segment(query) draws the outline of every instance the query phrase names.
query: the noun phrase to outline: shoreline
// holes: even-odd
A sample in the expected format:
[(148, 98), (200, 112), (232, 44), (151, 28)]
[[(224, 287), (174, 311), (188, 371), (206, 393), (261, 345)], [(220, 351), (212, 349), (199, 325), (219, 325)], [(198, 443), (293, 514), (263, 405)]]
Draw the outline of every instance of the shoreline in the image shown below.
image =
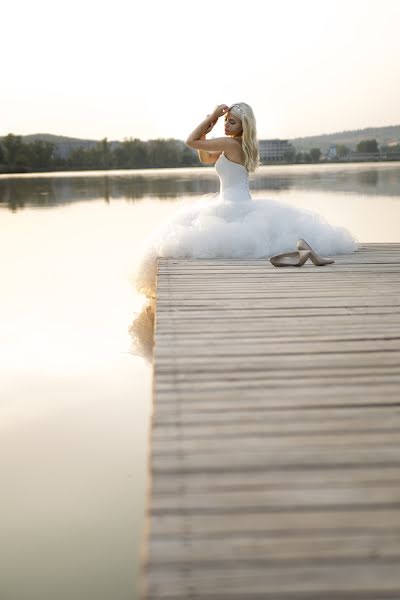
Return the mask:
[[(180, 170), (185, 170), (210, 168), (209, 165), (198, 164), (200, 165), (181, 166), (161, 167), (121, 168), (73, 168), (69, 169), (61, 168), (55, 168), (51, 170), (47, 169), (20, 169), (6, 170), (0, 169), (0, 176), (15, 175), (66, 173), (89, 172), (105, 172), (138, 171), (138, 172), (159, 170), (163, 171)], [(400, 163), (400, 158), (390, 159), (384, 159), (378, 160), (376, 158), (369, 160), (362, 159), (360, 160), (336, 160), (313, 162), (299, 162), (295, 163), (289, 162), (280, 162), (276, 161), (272, 162), (262, 163), (259, 167), (270, 167), (283, 166), (292, 167), (299, 166), (311, 166), (345, 164), (361, 164), (366, 163), (370, 164), (395, 163)]]

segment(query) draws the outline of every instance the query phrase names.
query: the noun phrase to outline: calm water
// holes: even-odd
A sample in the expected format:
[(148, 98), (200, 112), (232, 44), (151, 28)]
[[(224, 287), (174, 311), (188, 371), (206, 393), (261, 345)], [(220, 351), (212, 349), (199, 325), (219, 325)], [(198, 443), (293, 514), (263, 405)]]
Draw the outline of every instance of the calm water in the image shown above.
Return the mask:
[[(1, 507), (0, 600), (135, 600), (138, 596), (138, 567), (146, 493), (148, 440), (151, 405), (151, 321), (129, 281), (146, 236), (183, 203), (218, 190), (218, 181), (213, 168), (198, 169), (107, 172), (0, 177), (1, 334), (0, 381), (1, 440), (0, 465), (2, 480)], [(318, 211), (330, 221), (350, 228), (360, 241), (400, 242), (400, 164), (382, 164), (275, 167), (262, 167), (252, 181), (253, 197), (271, 197)]]

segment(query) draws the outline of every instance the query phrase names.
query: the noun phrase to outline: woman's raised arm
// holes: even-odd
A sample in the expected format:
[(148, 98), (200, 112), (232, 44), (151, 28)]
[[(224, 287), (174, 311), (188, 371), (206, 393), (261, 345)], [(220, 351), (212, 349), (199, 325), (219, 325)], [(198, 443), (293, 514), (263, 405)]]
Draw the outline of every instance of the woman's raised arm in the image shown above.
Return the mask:
[(186, 145), (197, 150), (204, 150), (209, 152), (216, 151), (224, 151), (226, 147), (227, 141), (229, 144), (230, 138), (217, 138), (210, 140), (204, 139), (205, 134), (212, 130), (219, 117), (228, 112), (229, 108), (227, 105), (218, 105), (212, 114), (207, 116), (193, 131), (188, 137), (185, 142)]

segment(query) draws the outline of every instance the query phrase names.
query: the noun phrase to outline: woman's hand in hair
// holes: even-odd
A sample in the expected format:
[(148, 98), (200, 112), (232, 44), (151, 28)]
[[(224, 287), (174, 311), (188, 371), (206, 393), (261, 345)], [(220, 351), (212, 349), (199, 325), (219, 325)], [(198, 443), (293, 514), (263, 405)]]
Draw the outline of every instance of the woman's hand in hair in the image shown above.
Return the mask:
[(229, 111), (229, 107), (225, 104), (220, 104), (222, 105), (218, 105), (214, 110), (211, 116), (216, 120), (220, 117), (224, 115), (225, 113)]

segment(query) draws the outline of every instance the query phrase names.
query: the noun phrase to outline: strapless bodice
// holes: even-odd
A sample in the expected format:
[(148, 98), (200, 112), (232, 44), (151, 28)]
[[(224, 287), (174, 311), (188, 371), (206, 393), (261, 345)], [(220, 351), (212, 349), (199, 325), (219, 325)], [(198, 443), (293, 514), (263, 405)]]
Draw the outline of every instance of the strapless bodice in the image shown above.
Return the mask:
[(234, 162), (230, 160), (222, 153), (216, 161), (215, 166), (217, 172), (220, 180), (220, 193), (224, 199), (233, 202), (239, 202), (251, 200), (251, 196), (249, 188), (249, 175), (247, 170), (243, 165)]

